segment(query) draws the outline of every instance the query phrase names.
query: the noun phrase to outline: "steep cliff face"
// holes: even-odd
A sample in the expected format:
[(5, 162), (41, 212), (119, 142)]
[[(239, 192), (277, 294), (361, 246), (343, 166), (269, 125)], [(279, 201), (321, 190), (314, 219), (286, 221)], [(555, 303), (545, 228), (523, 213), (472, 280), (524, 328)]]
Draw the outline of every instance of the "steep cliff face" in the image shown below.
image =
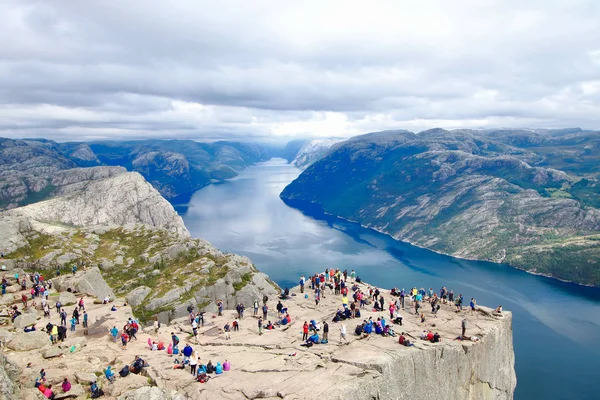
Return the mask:
[(432, 399), (505, 400), (512, 399), (516, 384), (515, 363), (512, 339), (512, 315), (506, 314), (487, 329), (486, 333), (477, 344), (469, 343), (447, 343), (442, 346), (435, 346), (425, 342), (417, 342), (428, 345), (422, 348), (412, 348), (407, 351), (386, 351), (378, 355), (366, 351), (333, 353), (332, 359), (339, 363), (347, 363), (369, 370), (379, 371), (377, 378), (367, 383), (361, 380), (344, 388), (345, 396), (341, 396), (332, 390), (329, 394), (335, 398), (343, 399), (353, 395), (357, 398), (390, 399)]
[[(186, 237), (190, 235), (185, 227), (181, 218), (167, 201), (138, 173), (121, 173), (105, 179), (82, 181), (69, 185), (63, 190), (67, 193), (51, 199), (15, 209), (6, 211), (5, 215), (22, 217), (41, 222), (59, 223), (64, 225), (82, 227), (94, 225), (120, 225), (142, 223), (153, 227), (164, 228)], [(81, 174), (90, 174), (92, 171), (82, 170)]]

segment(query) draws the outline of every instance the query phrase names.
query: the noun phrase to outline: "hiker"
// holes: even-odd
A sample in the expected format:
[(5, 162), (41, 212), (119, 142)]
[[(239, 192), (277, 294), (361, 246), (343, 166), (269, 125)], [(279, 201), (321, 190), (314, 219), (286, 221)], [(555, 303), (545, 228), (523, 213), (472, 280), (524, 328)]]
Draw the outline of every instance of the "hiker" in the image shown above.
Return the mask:
[(84, 310), (85, 310), (84, 301), (84, 300), (83, 296), (81, 296), (78, 303), (79, 311)]
[(234, 320), (232, 324), (233, 331), (239, 331), (239, 322), (237, 318), (235, 319)]
[(157, 317), (155, 316), (154, 315), (154, 320), (153, 325), (155, 334), (156, 332), (157, 334), (160, 327), (160, 324)]
[(469, 306), (470, 306), (471, 314), (475, 311), (476, 311), (476, 300), (473, 298), (471, 298)]
[(56, 312), (60, 314), (62, 306), (61, 302), (59, 301), (57, 301), (55, 305), (56, 309)]
[(79, 324), (80, 322), (79, 317), (80, 319), (80, 315), (79, 312), (77, 308), (75, 308), (72, 315), (76, 320), (76, 324)]
[(53, 344), (57, 343), (58, 339), (58, 326), (56, 325), (52, 325), (51, 329), (51, 333), (50, 337), (51, 341)]
[(340, 327), (340, 343), (342, 343), (342, 338), (347, 344), (348, 342), (348, 341), (346, 337), (346, 327), (344, 323), (342, 323)]
[(217, 304), (218, 310), (218, 316), (222, 316), (223, 310), (223, 302), (222, 300), (218, 300)]
[(114, 342), (116, 343), (117, 341), (118, 334), (119, 332), (115, 325), (110, 331), (110, 333), (112, 337)]
[(303, 277), (302, 275), (300, 278), (300, 292), (303, 293), (304, 293), (305, 279), (304, 275)]
[(225, 338), (226, 340), (230, 340), (231, 339), (231, 335), (230, 331), (231, 329), (229, 323), (230, 322), (226, 322), (223, 329), (225, 334)]
[(55, 398), (55, 395), (52, 389), (52, 385), (51, 384), (47, 386), (43, 392), (40, 390), (46, 398), (51, 399), (51, 400)]
[(199, 358), (196, 350), (194, 349), (191, 354), (190, 357), (189, 362), (190, 366), (191, 374), (195, 376), (196, 374), (197, 366), (198, 362), (198, 358)]
[(265, 303), (262, 307), (263, 316), (263, 320), (267, 320), (268, 308), (268, 307)]
[(198, 325), (196, 320), (195, 318), (192, 322), (192, 333), (197, 344)]
[(180, 342), (178, 337), (177, 336), (174, 332), (171, 332), (171, 336), (173, 347), (176, 347), (179, 343)]
[(97, 398), (104, 395), (104, 392), (100, 389), (95, 381), (91, 382), (90, 383), (90, 387), (91, 397), (92, 399)]
[(308, 325), (307, 321), (305, 321), (303, 327), (303, 335), (302, 340), (305, 341), (307, 340), (308, 336), (309, 329), (309, 325)]
[(328, 341), (328, 337), (329, 327), (327, 322), (325, 321), (324, 320), (323, 329), (323, 338), (321, 338), (325, 341)]
[(402, 332), (399, 338), (399, 344), (407, 347), (414, 346), (410, 341), (405, 338), (405, 334), (406, 333)]
[(253, 315), (256, 317), (258, 313), (259, 305), (258, 300), (255, 299), (253, 305), (253, 313), (254, 311)]
[(217, 364), (215, 368), (215, 374), (222, 374), (223, 372), (223, 368), (220, 362), (217, 362)]
[(122, 348), (125, 350), (128, 342), (129, 342), (129, 336), (126, 332), (125, 330), (124, 330), (121, 335)]
[(276, 307), (277, 310), (279, 315), (282, 313), (283, 306), (281, 302), (282, 301), (278, 301), (278, 303)]
[(262, 323), (263, 325), (263, 321), (262, 318), (259, 317), (258, 322), (258, 329), (259, 335), (262, 335), (263, 334), (262, 330), (263, 328)]
[(191, 355), (192, 355), (193, 349), (189, 344), (188, 345), (187, 343), (182, 352), (183, 356), (184, 356), (183, 359), (184, 365), (187, 361), (188, 363)]
[(315, 296), (314, 294), (315, 301), (315, 305), (318, 307), (320, 299), (320, 295), (319, 288), (315, 289)]
[(436, 332), (433, 336), (431, 341), (434, 343), (437, 343), (441, 341), (441, 336)]
[(206, 366), (206, 372), (207, 374), (211, 374), (214, 373), (215, 370), (211, 360), (210, 359)]
[(464, 318), (461, 323), (462, 332), (461, 337), (464, 338), (465, 336), (467, 325), (467, 320), (468, 319)]
[(76, 328), (76, 324), (77, 320), (76, 321), (75, 317), (72, 317), (70, 321), (71, 327), (70, 325), (70, 330), (73, 332), (75, 332)]
[(110, 364), (104, 371), (106, 379), (111, 383), (115, 383), (114, 382), (116, 378), (114, 373), (112, 370)]
[(71, 388), (71, 383), (67, 380), (69, 379), (65, 377), (63, 381), (61, 386), (64, 393), (69, 392)]
[(67, 314), (65, 310), (63, 309), (61, 309), (60, 315), (60, 319), (61, 321), (60, 325), (65, 326), (66, 326), (66, 322)]
[(496, 313), (502, 313), (502, 307), (500, 304), (495, 310)]
[(72, 270), (72, 274), (75, 275), (77, 270), (77, 269), (76, 265), (73, 265)]
[(84, 311), (83, 316), (83, 328), (88, 328), (88, 315), (86, 311)]

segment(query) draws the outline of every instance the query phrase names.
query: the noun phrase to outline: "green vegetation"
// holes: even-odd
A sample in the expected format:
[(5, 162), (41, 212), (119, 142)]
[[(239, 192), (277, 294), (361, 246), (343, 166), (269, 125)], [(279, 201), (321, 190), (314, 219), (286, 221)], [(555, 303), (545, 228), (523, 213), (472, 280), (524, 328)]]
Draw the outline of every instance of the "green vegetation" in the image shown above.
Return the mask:
[[(438, 129), (416, 135), (404, 132), (383, 132), (370, 134), (347, 141), (308, 168), (282, 192), (281, 196), (288, 204), (313, 209), (316, 205), (324, 211), (365, 225), (378, 227), (391, 235), (440, 252), (464, 257), (506, 262), (518, 267), (586, 284), (600, 285), (600, 243), (594, 236), (600, 229), (598, 211), (589, 208), (600, 208), (600, 167), (599, 136), (580, 132), (561, 132), (549, 137), (526, 131), (469, 132), (457, 131), (450, 132)], [(541, 167), (535, 163), (543, 163), (554, 168), (561, 165), (569, 166), (569, 172), (577, 171), (579, 176), (567, 175), (560, 171)], [(569, 150), (553, 157), (547, 150), (555, 146)], [(583, 158), (586, 164), (579, 169), (578, 164)], [(579, 136), (576, 141), (570, 135)]]
[(250, 273), (246, 273), (241, 276), (242, 280), (239, 282), (237, 282), (233, 283), (233, 286), (236, 292), (239, 291), (249, 283), (251, 282), (252, 278), (252, 274)]

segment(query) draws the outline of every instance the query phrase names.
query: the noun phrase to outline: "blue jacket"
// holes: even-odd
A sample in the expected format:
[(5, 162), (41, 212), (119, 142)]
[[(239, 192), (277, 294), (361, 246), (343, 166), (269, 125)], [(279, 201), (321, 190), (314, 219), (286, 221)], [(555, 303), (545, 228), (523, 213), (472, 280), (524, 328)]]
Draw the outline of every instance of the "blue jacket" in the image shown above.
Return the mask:
[(187, 357), (190, 357), (193, 351), (193, 348), (191, 346), (187, 345), (186, 345), (183, 350), (183, 355)]

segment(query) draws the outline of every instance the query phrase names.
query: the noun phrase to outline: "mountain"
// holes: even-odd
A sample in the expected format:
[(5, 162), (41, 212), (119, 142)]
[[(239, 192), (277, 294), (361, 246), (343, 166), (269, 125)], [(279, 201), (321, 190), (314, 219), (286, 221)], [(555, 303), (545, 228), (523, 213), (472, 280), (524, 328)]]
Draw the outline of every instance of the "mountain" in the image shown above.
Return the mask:
[(269, 158), (268, 151), (261, 146), (253, 144), (221, 141), (212, 143), (202, 143), (189, 140), (146, 140), (142, 141), (116, 142), (105, 142), (91, 143), (90, 147), (102, 162), (107, 165), (116, 165), (123, 166), (130, 170), (139, 172), (166, 198), (171, 201), (183, 200), (197, 190), (213, 182), (219, 182), (237, 176), (239, 171), (252, 164)]
[(333, 145), (341, 141), (343, 139), (313, 139), (305, 142), (298, 150), (291, 163), (300, 168), (305, 168), (325, 155)]
[[(159, 140), (99, 142), (86, 144), (73, 142), (59, 143), (44, 139), (16, 140), (0, 138), (0, 210), (19, 207), (61, 194), (61, 179), (69, 180), (68, 175), (80, 176), (81, 171), (76, 168), (99, 166), (118, 166), (141, 173), (164, 197), (173, 202), (184, 201), (195, 191), (213, 182), (219, 182), (236, 176), (240, 170), (252, 164), (269, 158), (268, 149), (261, 145), (230, 142), (201, 143), (188, 140)], [(62, 177), (57, 180), (57, 174)]]
[[(310, 166), (280, 194), (288, 204), (300, 207), (309, 203), (319, 205), (325, 211), (390, 234), (397, 239), (458, 257), (502, 262), (533, 272), (588, 285), (600, 285), (600, 216), (597, 174), (600, 164), (600, 151), (597, 132), (568, 132), (480, 131), (432, 129), (418, 134), (406, 131), (386, 131), (359, 136), (333, 146), (327, 155)], [(548, 155), (553, 145), (571, 153), (573, 160)], [(566, 166), (568, 173), (555, 167)], [(585, 166), (578, 166), (578, 160), (584, 160)]]

